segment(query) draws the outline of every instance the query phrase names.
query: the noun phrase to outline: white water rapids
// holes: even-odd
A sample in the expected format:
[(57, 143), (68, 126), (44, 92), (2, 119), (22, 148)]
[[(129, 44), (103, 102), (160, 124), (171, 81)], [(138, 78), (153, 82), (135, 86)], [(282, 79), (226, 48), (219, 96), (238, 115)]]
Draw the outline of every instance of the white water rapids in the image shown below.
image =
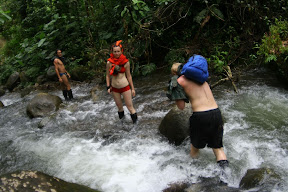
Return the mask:
[[(199, 159), (194, 160), (189, 157), (189, 140), (177, 147), (169, 144), (159, 133), (157, 128), (164, 117), (172, 107), (172, 103), (167, 100), (164, 89), (169, 77), (159, 82), (151, 79), (141, 79), (135, 80), (135, 84), (137, 96), (133, 99), (134, 104), (139, 116), (139, 125), (130, 131), (123, 130), (118, 120), (116, 107), (111, 97), (104, 92), (99, 95), (99, 100), (95, 102), (88, 96), (92, 85), (72, 85), (76, 101), (65, 104), (57, 113), (53, 119), (43, 129), (39, 129), (37, 125), (41, 118), (29, 119), (25, 112), (27, 103), (35, 94), (22, 98), (16, 93), (6, 93), (0, 99), (7, 107), (0, 109), (0, 153), (0, 174), (21, 170), (37, 170), (60, 178), (67, 181), (82, 184), (106, 192), (160, 192), (172, 183), (184, 181), (197, 182), (200, 176), (207, 177), (213, 177), (219, 174), (214, 155), (211, 149), (206, 148), (202, 150)], [(288, 144), (287, 140), (288, 132), (288, 91), (270, 83), (261, 78), (252, 77), (238, 84), (239, 94), (234, 93), (231, 86), (220, 86), (213, 90), (216, 99), (225, 121), (224, 132), (224, 149), (230, 162), (231, 174), (228, 180), (228, 185), (232, 187), (238, 187), (241, 179), (248, 169), (265, 167), (272, 168), (285, 181), (281, 188), (275, 186), (274, 191), (288, 191)], [(118, 130), (113, 134), (115, 139), (107, 142), (101, 137), (99, 127), (109, 127)], [(131, 119), (125, 107), (126, 118), (125, 123), (126, 128), (132, 128)], [(62, 97), (60, 90), (50, 93)]]

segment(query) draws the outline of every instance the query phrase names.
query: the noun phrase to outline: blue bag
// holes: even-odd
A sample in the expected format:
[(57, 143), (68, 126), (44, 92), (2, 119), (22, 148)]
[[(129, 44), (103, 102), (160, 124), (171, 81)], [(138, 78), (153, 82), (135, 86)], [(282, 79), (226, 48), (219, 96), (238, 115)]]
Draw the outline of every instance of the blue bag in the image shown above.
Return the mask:
[(188, 62), (185, 64), (184, 65), (181, 72), (181, 75), (183, 75), (187, 78), (193, 80), (202, 84), (208, 79), (209, 75), (208, 70), (208, 66), (207, 61), (203, 56), (199, 55), (193, 55), (193, 56), (189, 58)]

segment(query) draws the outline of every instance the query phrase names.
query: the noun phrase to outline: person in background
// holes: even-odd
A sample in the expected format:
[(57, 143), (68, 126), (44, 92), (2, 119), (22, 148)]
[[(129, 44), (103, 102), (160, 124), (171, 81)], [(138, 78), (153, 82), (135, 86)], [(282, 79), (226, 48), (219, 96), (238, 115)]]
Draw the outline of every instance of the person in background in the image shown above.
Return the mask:
[(132, 97), (136, 95), (130, 71), (130, 65), (129, 61), (123, 53), (123, 47), (121, 43), (122, 39), (112, 44), (110, 57), (107, 62), (106, 69), (106, 77), (107, 93), (112, 94), (116, 105), (118, 109), (118, 114), (120, 119), (123, 119), (125, 117), (124, 113), (123, 104), (121, 96), (122, 95), (126, 105), (130, 113), (131, 118), (134, 125), (138, 119), (136, 111), (133, 106)]
[(73, 96), (70, 84), (68, 78), (71, 78), (70, 74), (69, 74), (65, 68), (64, 63), (64, 59), (62, 56), (62, 51), (59, 49), (57, 49), (56, 52), (56, 56), (53, 61), (53, 63), (55, 67), (55, 71), (58, 77), (59, 81), (61, 84), (63, 95), (65, 99), (65, 100), (69, 100), (73, 99)]

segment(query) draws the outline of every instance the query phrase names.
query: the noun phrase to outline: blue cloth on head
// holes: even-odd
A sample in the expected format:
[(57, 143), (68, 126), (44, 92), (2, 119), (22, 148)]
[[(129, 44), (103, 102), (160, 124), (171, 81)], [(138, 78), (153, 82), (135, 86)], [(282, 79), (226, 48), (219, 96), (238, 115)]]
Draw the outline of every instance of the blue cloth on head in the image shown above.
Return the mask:
[(207, 80), (209, 76), (207, 60), (202, 56), (200, 55), (195, 55), (191, 57), (190, 57), (187, 63), (185, 64), (184, 65), (181, 72), (181, 75), (183, 75), (187, 78), (193, 80), (202, 84)]

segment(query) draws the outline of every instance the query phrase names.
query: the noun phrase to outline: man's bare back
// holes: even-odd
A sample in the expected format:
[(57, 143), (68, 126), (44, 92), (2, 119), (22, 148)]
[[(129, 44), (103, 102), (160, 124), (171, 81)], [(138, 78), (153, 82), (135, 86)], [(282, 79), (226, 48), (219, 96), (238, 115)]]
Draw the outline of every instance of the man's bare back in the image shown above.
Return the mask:
[(201, 111), (207, 111), (209, 110), (218, 108), (218, 106), (214, 98), (211, 90), (207, 82), (202, 83), (204, 84), (199, 84), (186, 78), (183, 74), (182, 76), (181, 76), (177, 79), (178, 83), (182, 86), (191, 103), (192, 109), (194, 112)]

